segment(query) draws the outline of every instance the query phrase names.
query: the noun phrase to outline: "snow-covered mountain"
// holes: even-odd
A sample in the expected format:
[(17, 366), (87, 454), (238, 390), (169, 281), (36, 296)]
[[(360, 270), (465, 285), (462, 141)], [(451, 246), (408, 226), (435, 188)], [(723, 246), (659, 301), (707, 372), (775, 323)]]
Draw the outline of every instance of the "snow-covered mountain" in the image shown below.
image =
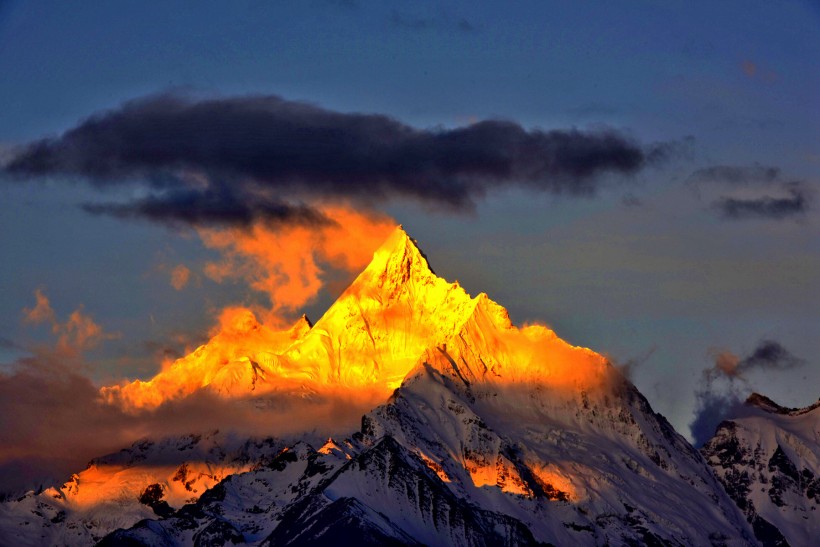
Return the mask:
[[(362, 418), (361, 430), (344, 439), (315, 442), (254, 441), (208, 456), (211, 452), (186, 460), (185, 477), (195, 465), (206, 465), (196, 476), (205, 477), (192, 493), (177, 479), (184, 461), (165, 465), (160, 443), (147, 447), (138, 458), (126, 456), (127, 466), (99, 468), (55, 492), (31, 493), (0, 508), (0, 533), (39, 538), (47, 527), (57, 543), (82, 544), (107, 534), (102, 544), (219, 545), (231, 542), (268, 545), (379, 544), (489, 545), (572, 544), (755, 545), (752, 528), (704, 460), (599, 353), (568, 344), (544, 326), (514, 327), (505, 309), (482, 293), (472, 298), (457, 284), (438, 278), (412, 240), (399, 227), (375, 254), (372, 262), (313, 327), (305, 319), (283, 332), (270, 331), (249, 314), (237, 315), (211, 341), (150, 380), (102, 389), (102, 394), (110, 403), (143, 410), (205, 389), (226, 398), (264, 397), (272, 393), (379, 393), (383, 402)], [(103, 518), (87, 517), (93, 509), (58, 504), (74, 488), (94, 492)], [(87, 530), (75, 536), (66, 532), (72, 525)], [(120, 485), (116, 494), (98, 484)]]
[(548, 390), (509, 391), (461, 379), (445, 356), (447, 371), (426, 359), (388, 402), (364, 417), (361, 430), (343, 442), (329, 441), (316, 451), (303, 443), (289, 448), (263, 468), (231, 476), (191, 505), (185, 506), (168, 518), (146, 520), (109, 536), (102, 545), (180, 545), (243, 542), (262, 545), (390, 544), (467, 545), (642, 545), (746, 545), (755, 543), (748, 526), (698, 454), (659, 416), (653, 414), (645, 399), (626, 383), (606, 387), (605, 393), (579, 393), (554, 405), (547, 402)]
[(820, 535), (820, 401), (804, 409), (783, 408), (766, 397), (755, 393), (748, 398), (741, 416), (722, 422), (711, 440), (704, 445), (701, 451), (715, 471), (728, 493), (742, 510), (751, 524), (758, 539), (765, 545), (777, 546), (790, 545), (795, 546), (816, 544)]

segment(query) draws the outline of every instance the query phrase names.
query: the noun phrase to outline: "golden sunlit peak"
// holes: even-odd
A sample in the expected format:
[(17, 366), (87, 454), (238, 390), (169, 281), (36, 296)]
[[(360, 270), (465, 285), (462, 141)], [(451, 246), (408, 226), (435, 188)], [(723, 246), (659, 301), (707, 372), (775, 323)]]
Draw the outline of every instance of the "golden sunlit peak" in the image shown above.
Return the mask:
[(357, 396), (389, 395), (423, 361), (446, 371), (454, 358), (464, 364), (458, 373), (473, 382), (488, 380), (494, 383), (532, 381), (571, 388), (596, 382), (601, 377), (603, 358), (591, 351), (571, 347), (545, 328), (529, 327), (520, 330), (513, 325), (506, 310), (482, 292), (473, 298), (456, 283), (451, 283), (435, 275), (422, 252), (401, 226), (397, 226), (373, 254), (373, 259), (314, 326), (304, 314), (286, 330), (273, 330), (267, 322), (259, 322), (251, 310), (241, 307), (225, 308), (209, 342), (166, 368), (153, 379), (101, 389), (105, 399), (132, 408), (154, 407), (165, 401), (183, 397), (203, 388), (224, 397), (246, 397), (293, 390), (308, 393), (348, 389)]
[(377, 264), (381, 263), (382, 260), (387, 261), (392, 257), (402, 259), (407, 259), (412, 262), (418, 261), (429, 270), (429, 265), (425, 256), (419, 249), (415, 240), (410, 237), (404, 229), (402, 225), (398, 225), (385, 242), (378, 248), (374, 254), (374, 258), (368, 269)]

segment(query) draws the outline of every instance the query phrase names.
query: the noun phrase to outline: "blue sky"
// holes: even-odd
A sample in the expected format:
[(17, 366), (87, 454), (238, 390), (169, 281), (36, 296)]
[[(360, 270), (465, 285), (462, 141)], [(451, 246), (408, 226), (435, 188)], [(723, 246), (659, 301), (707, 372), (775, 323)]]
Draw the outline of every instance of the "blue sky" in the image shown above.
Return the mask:
[[(751, 356), (762, 340), (775, 340), (804, 363), (797, 367), (754, 366), (737, 390), (759, 389), (785, 406), (804, 406), (818, 399), (820, 337), (820, 229), (815, 198), (820, 170), (820, 12), (817, 2), (477, 2), (471, 3), (331, 1), (299, 2), (127, 2), (85, 3), (0, 1), (0, 153), (7, 157), (17, 146), (70, 129), (93, 113), (118, 108), (124, 101), (169, 90), (211, 97), (271, 94), (337, 111), (384, 114), (419, 129), (453, 129), (486, 119), (511, 120), (526, 128), (595, 130), (607, 126), (644, 144), (675, 143), (675, 153), (661, 164), (603, 182), (594, 196), (557, 195), (514, 187), (490, 191), (472, 212), (453, 212), (398, 198), (378, 207), (406, 226), (441, 276), (458, 280), (473, 294), (483, 290), (510, 310), (514, 322), (544, 321), (570, 342), (610, 354), (617, 361), (639, 360), (632, 378), (654, 406), (685, 434), (698, 402), (702, 373), (721, 351)], [(242, 283), (218, 284), (204, 278), (180, 292), (169, 286), (167, 264), (184, 264), (196, 273), (215, 254), (189, 233), (146, 222), (88, 215), (77, 204), (128, 193), (50, 175), (0, 181), (0, 356), (9, 363), (52, 334), (21, 322), (22, 309), (34, 305), (33, 290), (43, 288), (60, 317), (80, 306), (108, 331), (122, 333), (89, 354), (89, 373), (100, 381), (150, 375), (159, 367), (151, 348), (177, 340), (201, 340), (222, 305), (265, 301)], [(717, 205), (727, 196), (761, 204), (763, 199), (791, 199), (793, 187), (803, 201), (782, 215), (759, 209), (732, 217)], [(315, 319), (334, 296), (325, 292), (307, 310)], [(759, 172), (773, 167), (778, 175), (766, 178)]]

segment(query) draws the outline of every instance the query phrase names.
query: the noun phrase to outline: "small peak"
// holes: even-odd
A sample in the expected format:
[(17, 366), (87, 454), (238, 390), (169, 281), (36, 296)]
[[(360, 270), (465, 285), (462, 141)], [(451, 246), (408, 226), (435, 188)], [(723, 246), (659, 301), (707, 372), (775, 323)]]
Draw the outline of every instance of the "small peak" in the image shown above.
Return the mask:
[(342, 448), (334, 439), (329, 437), (325, 444), (316, 451), (319, 453), (325, 455), (332, 455), (338, 457), (338, 458), (351, 459), (351, 456), (345, 452)]
[(409, 249), (414, 249), (420, 252), (415, 241), (407, 233), (403, 226), (400, 223), (393, 231), (377, 251), (401, 251)]
[(785, 413), (789, 410), (779, 405), (769, 398), (764, 395), (754, 392), (744, 401), (746, 405), (759, 408), (768, 412), (777, 413)]
[(795, 416), (805, 414), (814, 410), (820, 407), (820, 398), (816, 403), (804, 408), (791, 408), (782, 406), (776, 403), (771, 399), (764, 395), (754, 392), (745, 400), (745, 405), (755, 407), (770, 413)]
[(313, 324), (305, 312), (300, 317), (296, 324), (298, 325), (305, 324), (310, 328), (312, 328)]

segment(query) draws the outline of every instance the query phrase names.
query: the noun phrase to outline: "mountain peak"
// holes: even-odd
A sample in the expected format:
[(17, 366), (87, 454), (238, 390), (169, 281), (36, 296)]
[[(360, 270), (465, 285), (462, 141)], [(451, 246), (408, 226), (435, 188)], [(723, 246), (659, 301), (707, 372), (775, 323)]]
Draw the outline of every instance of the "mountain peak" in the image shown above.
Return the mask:
[(402, 225), (398, 225), (384, 243), (375, 251), (373, 260), (366, 271), (372, 268), (380, 268), (383, 266), (395, 266), (404, 267), (410, 265), (416, 265), (419, 270), (428, 272), (434, 275), (426, 256), (419, 248), (416, 241), (409, 236)]
[(768, 397), (759, 393), (753, 392), (745, 401), (746, 405), (755, 407), (773, 413), (786, 413), (790, 410), (781, 406)]
[(347, 386), (376, 385), (391, 390), (398, 386), (427, 348), (432, 347), (455, 335), (458, 328), (471, 315), (476, 303), (457, 283), (451, 283), (435, 275), (417, 244), (401, 226), (397, 226), (384, 243), (374, 252), (373, 259), (316, 324), (312, 331), (290, 349), (285, 359), (294, 358), (305, 364), (304, 355), (311, 355), (313, 376), (325, 382)]

